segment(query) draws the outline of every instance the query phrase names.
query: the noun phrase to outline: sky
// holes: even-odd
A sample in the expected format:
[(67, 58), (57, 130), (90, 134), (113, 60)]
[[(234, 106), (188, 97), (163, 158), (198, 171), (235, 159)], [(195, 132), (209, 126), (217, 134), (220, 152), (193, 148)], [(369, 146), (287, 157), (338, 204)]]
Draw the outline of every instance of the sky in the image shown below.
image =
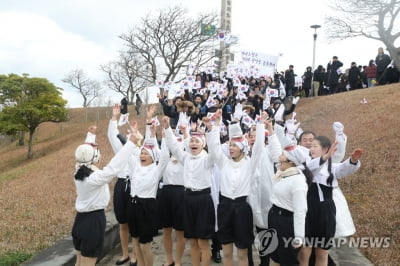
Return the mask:
[[(21, 75), (26, 72), (32, 77), (41, 77), (46, 78), (58, 87), (63, 88), (63, 96), (68, 102), (68, 108), (81, 107), (83, 101), (77, 90), (62, 82), (63, 78), (74, 69), (82, 69), (90, 78), (100, 81), (104, 81), (104, 73), (100, 70), (100, 66), (118, 58), (118, 50), (124, 49), (124, 43), (118, 37), (139, 23), (140, 19), (150, 13), (171, 6), (179, 5), (185, 7), (192, 14), (199, 12), (216, 12), (220, 14), (221, 0), (188, 0), (182, 1), (170, 0), (57, 0), (0, 0), (0, 68), (0, 74), (14, 73)], [(239, 36), (239, 43), (232, 48), (233, 52), (245, 50), (272, 55), (281, 54), (278, 61), (278, 71), (284, 71), (292, 64), (297, 75), (302, 75), (307, 67), (312, 65), (314, 29), (309, 28), (316, 23), (322, 26), (317, 32), (315, 68), (321, 64), (325, 66), (335, 54), (347, 69), (353, 61), (360, 65), (365, 65), (376, 56), (378, 47), (383, 47), (383, 43), (364, 38), (359, 38), (329, 43), (325, 36), (324, 17), (331, 11), (324, 0), (304, 0), (300, 1), (288, 0), (273, 1), (257, 0), (232, 0), (232, 10), (231, 33)], [(116, 103), (123, 96), (110, 92), (107, 97)]]

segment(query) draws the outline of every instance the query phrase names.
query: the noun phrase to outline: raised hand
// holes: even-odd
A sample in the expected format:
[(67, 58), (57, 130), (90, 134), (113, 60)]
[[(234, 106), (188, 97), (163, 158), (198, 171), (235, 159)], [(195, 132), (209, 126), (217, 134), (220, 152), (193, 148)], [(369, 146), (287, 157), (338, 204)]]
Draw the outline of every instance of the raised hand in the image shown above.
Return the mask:
[(352, 152), (351, 157), (351, 162), (353, 163), (357, 163), (358, 161), (361, 157), (363, 153), (364, 152), (360, 149), (356, 149)]
[(343, 134), (344, 126), (341, 122), (334, 122), (333, 124), (333, 128), (336, 134)]
[(119, 115), (120, 115), (121, 111), (121, 106), (119, 104), (115, 104), (112, 109), (112, 120), (117, 120)]
[(97, 127), (96, 125), (91, 125), (88, 127), (88, 131), (93, 134), (96, 135)]
[(202, 120), (203, 124), (207, 127), (208, 130), (211, 130), (212, 126), (211, 123), (211, 119), (208, 117), (203, 117)]
[(215, 112), (214, 116), (215, 120), (214, 124), (215, 122), (215, 125), (220, 125), (220, 124), (222, 117), (222, 111), (223, 110), (219, 109)]
[(147, 120), (150, 121), (154, 115), (154, 114), (157, 109), (157, 105), (155, 104), (153, 104), (149, 106), (146, 109), (147, 112), (146, 115)]
[(338, 143), (336, 140), (331, 146), (327, 153), (324, 155), (322, 157), (323, 160), (326, 161), (333, 156), (333, 154), (337, 151), (337, 147)]
[(164, 116), (162, 119), (163, 124), (165, 129), (169, 128), (170, 127), (170, 123), (169, 118), (168, 116)]
[(297, 130), (299, 127), (300, 126), (300, 122), (298, 123), (297, 124), (295, 119), (288, 119), (290, 120), (286, 120), (285, 125), (286, 125), (287, 133), (290, 134), (294, 135)]

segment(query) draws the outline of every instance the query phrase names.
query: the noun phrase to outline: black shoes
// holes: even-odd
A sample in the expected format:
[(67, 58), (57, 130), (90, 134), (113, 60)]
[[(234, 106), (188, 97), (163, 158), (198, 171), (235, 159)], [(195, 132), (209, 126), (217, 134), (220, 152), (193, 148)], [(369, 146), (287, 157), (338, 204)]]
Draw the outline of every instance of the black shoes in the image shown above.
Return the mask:
[(122, 260), (118, 260), (116, 261), (116, 265), (122, 265), (129, 261), (130, 259), (128, 256), (126, 259)]
[(221, 254), (220, 256), (220, 251), (218, 250), (212, 250), (212, 260), (216, 263), (221, 263), (222, 261)]

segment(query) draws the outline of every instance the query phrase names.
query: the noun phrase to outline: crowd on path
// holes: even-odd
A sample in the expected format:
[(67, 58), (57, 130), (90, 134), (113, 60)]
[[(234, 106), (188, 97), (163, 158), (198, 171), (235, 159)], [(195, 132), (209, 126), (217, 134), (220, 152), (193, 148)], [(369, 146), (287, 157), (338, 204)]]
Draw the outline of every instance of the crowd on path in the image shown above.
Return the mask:
[[(195, 79), (202, 84), (199, 89), (186, 90), (170, 99), (168, 90), (160, 90), (159, 105), (146, 106), (146, 130), (144, 136), (139, 131), (137, 121), (130, 121), (126, 99), (113, 107), (107, 135), (115, 156), (102, 170), (95, 167), (101, 155), (96, 140), (96, 126), (89, 127), (85, 142), (75, 150), (76, 170), (74, 177), (77, 193), (75, 206), (77, 212), (72, 231), (73, 242), (77, 257), (77, 265), (94, 265), (102, 249), (106, 222), (104, 211), (110, 200), (109, 183), (117, 176), (113, 197), (114, 213), (120, 225), (121, 257), (115, 265), (153, 265), (152, 240), (161, 228), (166, 258), (164, 265), (180, 266), (186, 241), (190, 242), (190, 256), (193, 265), (209, 265), (212, 260), (233, 266), (235, 254), (239, 265), (253, 265), (251, 248), (257, 242), (261, 265), (309, 265), (311, 253), (315, 252), (315, 265), (327, 265), (329, 251), (337, 238), (350, 236), (356, 232), (346, 200), (338, 185), (338, 179), (355, 173), (360, 167), (361, 149), (355, 149), (348, 159), (344, 158), (347, 141), (343, 124), (335, 121), (332, 125), (336, 137), (334, 141), (301, 128), (295, 110), (299, 99), (292, 65), (285, 73), (263, 78), (241, 77), (239, 86), (230, 78), (214, 78), (211, 74), (199, 73)], [(343, 64), (334, 56), (325, 73), (321, 65), (313, 74), (311, 67), (304, 73), (302, 89), (307, 96), (322, 95), (326, 85), (330, 94), (340, 92), (339, 80), (345, 75), (337, 72)], [(379, 62), (387, 57), (379, 54), (377, 58), (376, 75), (366, 82), (364, 86), (384, 84), (387, 66), (382, 69)], [(349, 89), (357, 89), (361, 85), (353, 79), (354, 72), (361, 76), (355, 63), (348, 72)], [(160, 104), (164, 116), (159, 120), (155, 115)], [(130, 240), (133, 248), (130, 254), (128, 247)], [(212, 81), (220, 84), (216, 89)]]

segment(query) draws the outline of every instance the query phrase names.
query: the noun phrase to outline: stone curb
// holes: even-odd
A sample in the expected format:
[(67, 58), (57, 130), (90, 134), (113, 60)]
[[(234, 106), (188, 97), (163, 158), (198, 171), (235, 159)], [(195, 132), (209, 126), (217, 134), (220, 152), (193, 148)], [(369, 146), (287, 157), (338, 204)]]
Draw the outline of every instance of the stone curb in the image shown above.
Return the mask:
[[(29, 260), (20, 265), (27, 266), (35, 266), (33, 265), (42, 266), (53, 266), (57, 265), (70, 266), (74, 266), (76, 259), (71, 236), (69, 236), (59, 241), (52, 246), (42, 251)], [(105, 236), (103, 250), (99, 260), (106, 256), (119, 242), (119, 225), (115, 218), (114, 211), (106, 211), (106, 220), (107, 222)]]
[(340, 248), (333, 248), (329, 255), (330, 255), (331, 260), (332, 259), (336, 266), (357, 266), (361, 265), (366, 266), (373, 266), (374, 264), (365, 257), (357, 248), (351, 247), (350, 248), (348, 244), (346, 245), (341, 245)]

